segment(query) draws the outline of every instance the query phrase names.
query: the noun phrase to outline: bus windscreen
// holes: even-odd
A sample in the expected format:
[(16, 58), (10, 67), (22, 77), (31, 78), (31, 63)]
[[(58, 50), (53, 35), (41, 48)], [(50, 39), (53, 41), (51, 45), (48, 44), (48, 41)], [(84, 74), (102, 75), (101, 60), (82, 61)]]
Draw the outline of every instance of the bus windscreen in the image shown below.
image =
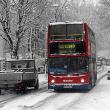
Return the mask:
[(77, 40), (81, 40), (83, 36), (84, 31), (83, 26), (82, 24), (67, 24), (69, 25), (65, 24), (62, 24), (58, 25), (52, 25), (50, 31), (50, 36), (51, 40), (61, 40), (68, 39)]
[(88, 58), (86, 57), (77, 57), (73, 58), (50, 58), (49, 61), (49, 66), (48, 70), (50, 74), (72, 74), (79, 73), (83, 73), (88, 71), (88, 63), (89, 65)]
[(86, 51), (85, 47), (85, 43), (83, 42), (53, 42), (55, 43), (51, 43), (50, 46), (50, 54), (76, 54), (79, 53), (77, 54), (81, 53), (85, 53)]

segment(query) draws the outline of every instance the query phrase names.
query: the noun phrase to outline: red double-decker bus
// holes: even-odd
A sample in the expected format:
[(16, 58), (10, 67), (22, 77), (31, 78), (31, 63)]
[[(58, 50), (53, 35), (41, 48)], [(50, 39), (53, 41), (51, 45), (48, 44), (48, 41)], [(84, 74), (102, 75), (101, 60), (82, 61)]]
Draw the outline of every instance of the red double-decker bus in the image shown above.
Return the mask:
[(87, 23), (79, 22), (57, 22), (55, 23), (50, 23), (48, 27), (48, 88), (51, 89), (57, 90), (62, 89), (74, 88), (77, 89), (85, 89), (89, 90), (96, 85), (97, 76), (96, 63), (96, 45), (94, 32), (91, 30)]

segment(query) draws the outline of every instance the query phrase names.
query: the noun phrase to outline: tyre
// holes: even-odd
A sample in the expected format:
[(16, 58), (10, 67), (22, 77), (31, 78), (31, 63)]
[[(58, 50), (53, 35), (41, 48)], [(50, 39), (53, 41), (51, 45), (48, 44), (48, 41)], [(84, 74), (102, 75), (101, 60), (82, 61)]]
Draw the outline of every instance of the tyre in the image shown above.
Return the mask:
[(87, 88), (87, 90), (91, 90), (93, 87), (95, 83), (96, 82), (91, 79), (90, 80), (90, 81), (90, 82)]
[(92, 87), (95, 87), (96, 85), (97, 77), (94, 77), (92, 83)]
[(110, 80), (110, 77), (107, 77), (107, 80)]
[(94, 83), (94, 87), (95, 85), (96, 87), (97, 79), (95, 79)]
[(94, 76), (91, 80), (91, 89), (96, 86), (97, 76), (95, 78)]
[(37, 90), (39, 89), (39, 80), (37, 80), (37, 82), (34, 87), (36, 91)]
[(54, 88), (54, 91), (57, 92), (61, 92), (63, 90), (59, 88)]
[(20, 94), (21, 92), (18, 90), (16, 90), (16, 94)]
[(16, 94), (20, 94), (20, 93), (24, 94), (27, 93), (27, 86), (28, 85), (24, 84), (20, 87), (20, 89), (15, 88)]
[(92, 83), (90, 83), (87, 87), (87, 89), (88, 91), (92, 89)]
[(60, 92), (58, 91), (60, 90), (55, 88), (54, 91), (56, 92)]
[(24, 86), (23, 90), (21, 91), (23, 94), (27, 93), (27, 86)]

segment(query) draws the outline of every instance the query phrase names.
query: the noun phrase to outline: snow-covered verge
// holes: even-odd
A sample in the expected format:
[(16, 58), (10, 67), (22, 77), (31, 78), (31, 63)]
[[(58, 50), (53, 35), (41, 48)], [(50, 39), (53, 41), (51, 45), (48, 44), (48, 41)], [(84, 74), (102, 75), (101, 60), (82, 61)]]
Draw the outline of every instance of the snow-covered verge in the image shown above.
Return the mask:
[[(71, 110), (110, 110), (110, 81), (106, 79), (106, 76), (104, 79), (100, 81), (98, 85), (92, 90), (90, 90), (92, 91), (88, 93), (90, 94), (86, 94), (82, 99), (83, 100), (79, 100), (77, 103), (77, 104), (74, 105), (74, 104), (70, 106), (72, 107), (67, 110)], [(66, 108), (62, 110), (66, 110), (68, 109)]]
[(102, 77), (107, 74), (107, 72), (109, 68), (108, 67), (103, 65), (103, 66), (98, 69), (97, 70), (97, 75), (98, 79)]

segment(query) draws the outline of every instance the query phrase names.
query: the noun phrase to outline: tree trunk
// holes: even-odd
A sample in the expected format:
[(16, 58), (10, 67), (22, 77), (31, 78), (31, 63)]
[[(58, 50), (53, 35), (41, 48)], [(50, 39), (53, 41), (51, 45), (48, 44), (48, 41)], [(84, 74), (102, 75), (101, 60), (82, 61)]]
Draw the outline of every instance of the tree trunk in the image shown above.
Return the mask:
[(15, 58), (18, 58), (18, 53), (20, 42), (21, 39), (19, 37), (16, 43), (14, 50), (13, 48), (13, 53)]

